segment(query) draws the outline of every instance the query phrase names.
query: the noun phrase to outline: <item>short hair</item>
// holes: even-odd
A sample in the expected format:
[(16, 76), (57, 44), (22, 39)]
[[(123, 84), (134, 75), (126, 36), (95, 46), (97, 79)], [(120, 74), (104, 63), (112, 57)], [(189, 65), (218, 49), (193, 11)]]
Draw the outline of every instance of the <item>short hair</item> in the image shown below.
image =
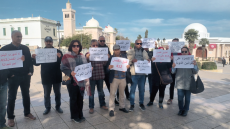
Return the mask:
[(136, 41), (135, 39), (135, 43), (139, 40), (142, 42), (142, 40), (140, 39), (137, 39)]
[(101, 37), (106, 38), (104, 36), (99, 36), (98, 41)]
[(189, 53), (189, 48), (185, 46), (181, 48), (181, 52), (183, 48), (186, 48)]
[(178, 38), (174, 38), (172, 41), (176, 40), (177, 41), (179, 42), (179, 39)]
[(15, 31), (12, 31), (11, 36), (11, 38), (14, 34), (18, 32), (21, 33), (21, 32), (17, 30), (13, 30)]
[(92, 39), (91, 42), (91, 46), (92, 44), (92, 43), (97, 42), (98, 44), (98, 41), (96, 39)]
[(79, 40), (72, 40), (69, 46), (68, 51), (72, 52), (72, 48), (75, 42), (77, 42), (80, 46), (78, 55), (82, 50), (82, 46)]

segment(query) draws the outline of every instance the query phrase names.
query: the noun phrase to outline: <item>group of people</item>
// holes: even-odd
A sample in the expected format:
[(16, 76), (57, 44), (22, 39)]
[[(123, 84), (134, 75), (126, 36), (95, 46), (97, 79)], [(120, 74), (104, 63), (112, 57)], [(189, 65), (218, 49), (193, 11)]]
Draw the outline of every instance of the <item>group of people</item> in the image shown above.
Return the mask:
[[(18, 87), (20, 86), (22, 95), (24, 110), (24, 116), (32, 120), (36, 120), (36, 117), (31, 114), (30, 109), (30, 97), (29, 93), (31, 76), (33, 75), (33, 66), (37, 66), (41, 65), (41, 79), (44, 90), (44, 99), (45, 111), (42, 113), (45, 115), (49, 113), (51, 109), (51, 104), (50, 95), (52, 88), (55, 94), (55, 98), (56, 104), (55, 108), (58, 113), (63, 113), (61, 106), (61, 84), (66, 85), (69, 93), (70, 101), (70, 118), (77, 123), (85, 121), (82, 110), (83, 110), (83, 101), (85, 92), (87, 91), (89, 98), (89, 113), (94, 114), (94, 99), (95, 87), (97, 86), (99, 102), (101, 108), (109, 111), (110, 117), (114, 116), (115, 105), (120, 106), (119, 110), (127, 114), (135, 109), (135, 94), (136, 88), (138, 85), (139, 93), (139, 108), (143, 111), (145, 110), (144, 99), (146, 77), (149, 81), (149, 86), (150, 100), (147, 106), (152, 106), (157, 93), (159, 89), (159, 108), (163, 108), (163, 103), (166, 85), (162, 77), (167, 76), (171, 78), (170, 91), (170, 97), (166, 104), (172, 104), (174, 93), (174, 87), (177, 87), (179, 111), (177, 115), (186, 116), (189, 109), (191, 92), (189, 91), (190, 85), (189, 77), (198, 72), (198, 68), (194, 59), (194, 68), (175, 68), (176, 64), (173, 61), (173, 55), (178, 55), (178, 53), (172, 53), (171, 58), (171, 62), (152, 62), (157, 58), (153, 57), (153, 52), (146, 48), (142, 48), (142, 40), (135, 40), (135, 47), (127, 52), (125, 51), (121, 51), (119, 45), (113, 45), (113, 53), (111, 54), (108, 47), (105, 42), (105, 37), (100, 36), (98, 40), (92, 39), (90, 47), (95, 48), (108, 48), (108, 61), (90, 61), (90, 53), (82, 54), (82, 46), (80, 40), (72, 40), (68, 48), (68, 52), (63, 55), (61, 51), (57, 49), (57, 62), (36, 64), (36, 54), (32, 54), (32, 57), (28, 47), (21, 44), (22, 39), (22, 35), (20, 31), (12, 31), (12, 43), (2, 47), (0, 51), (22, 50), (22, 55), (23, 67), (10, 69), (0, 70), (0, 129), (7, 129), (5, 117), (7, 110), (8, 126), (14, 127), (15, 123), (14, 118), (15, 118), (14, 111)], [(74, 67), (91, 62), (92, 68), (92, 77), (89, 78), (79, 82), (75, 77), (76, 73), (74, 71)], [(146, 74), (136, 73), (135, 70), (134, 63), (141, 60), (148, 60), (151, 64), (152, 69), (151, 74)], [(119, 57), (128, 59), (127, 71), (120, 71), (114, 70), (111, 61), (113, 57)], [(104, 81), (110, 93), (109, 107), (106, 106), (105, 95), (103, 89), (103, 81)], [(45, 48), (53, 48), (53, 39), (48, 36), (45, 39)], [(189, 49), (184, 46), (179, 55), (189, 55)], [(125, 107), (125, 94), (127, 99), (130, 100), (130, 107), (127, 111)], [(131, 88), (129, 93), (128, 84), (131, 84)], [(176, 38), (172, 42), (177, 42), (180, 40)], [(8, 104), (7, 101), (7, 88), (8, 90)], [(61, 77), (63, 72), (66, 77)], [(158, 49), (164, 49), (163, 47), (155, 48)]]

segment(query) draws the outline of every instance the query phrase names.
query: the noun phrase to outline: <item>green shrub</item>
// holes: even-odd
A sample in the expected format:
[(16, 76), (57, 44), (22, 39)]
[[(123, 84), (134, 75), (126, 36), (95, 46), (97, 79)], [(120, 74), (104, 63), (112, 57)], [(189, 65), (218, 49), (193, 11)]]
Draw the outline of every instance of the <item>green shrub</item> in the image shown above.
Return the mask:
[(200, 70), (201, 68), (201, 63), (199, 62), (197, 62), (197, 65)]
[(202, 69), (211, 70), (217, 69), (217, 66), (215, 62), (203, 62), (202, 65)]

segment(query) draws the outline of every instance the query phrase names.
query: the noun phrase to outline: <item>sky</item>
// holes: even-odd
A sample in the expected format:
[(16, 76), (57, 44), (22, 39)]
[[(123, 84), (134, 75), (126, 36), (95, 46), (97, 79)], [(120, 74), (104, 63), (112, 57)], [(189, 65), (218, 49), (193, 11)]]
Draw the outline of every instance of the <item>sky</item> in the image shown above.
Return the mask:
[[(79, 24), (85, 26), (86, 22), (92, 18), (92, 16), (97, 20), (102, 28), (105, 28), (108, 24), (114, 28), (118, 28), (118, 33), (125, 37), (127, 37), (133, 41), (136, 39), (139, 34), (144, 37), (146, 29), (148, 30), (148, 37), (151, 38), (169, 39), (176, 38), (180, 38), (186, 27), (187, 26), (192, 23), (200, 23), (205, 26), (210, 34), (210, 37), (230, 37), (230, 0), (70, 0), (73, 9), (76, 10), (76, 28), (82, 28)], [(40, 16), (49, 19), (59, 21), (62, 25), (63, 21), (62, 9), (65, 9), (67, 0), (1, 0), (0, 5), (0, 19), (25, 18), (33, 16), (35, 17)]]

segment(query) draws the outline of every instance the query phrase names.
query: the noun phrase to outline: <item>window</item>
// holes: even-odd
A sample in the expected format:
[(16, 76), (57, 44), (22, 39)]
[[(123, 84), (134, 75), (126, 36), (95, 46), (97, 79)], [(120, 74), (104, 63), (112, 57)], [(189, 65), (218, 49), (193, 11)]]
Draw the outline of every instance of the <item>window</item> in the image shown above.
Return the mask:
[(55, 29), (53, 29), (53, 34), (55, 37)]
[(25, 35), (28, 35), (28, 27), (25, 27)]
[(18, 31), (21, 31), (21, 27), (18, 27)]
[(15, 28), (11, 27), (11, 32), (15, 30), (13, 29)]
[(3, 28), (3, 36), (6, 36), (6, 28)]
[(74, 18), (74, 14), (72, 14), (72, 18)]
[(69, 14), (65, 14), (65, 18), (69, 18)]

